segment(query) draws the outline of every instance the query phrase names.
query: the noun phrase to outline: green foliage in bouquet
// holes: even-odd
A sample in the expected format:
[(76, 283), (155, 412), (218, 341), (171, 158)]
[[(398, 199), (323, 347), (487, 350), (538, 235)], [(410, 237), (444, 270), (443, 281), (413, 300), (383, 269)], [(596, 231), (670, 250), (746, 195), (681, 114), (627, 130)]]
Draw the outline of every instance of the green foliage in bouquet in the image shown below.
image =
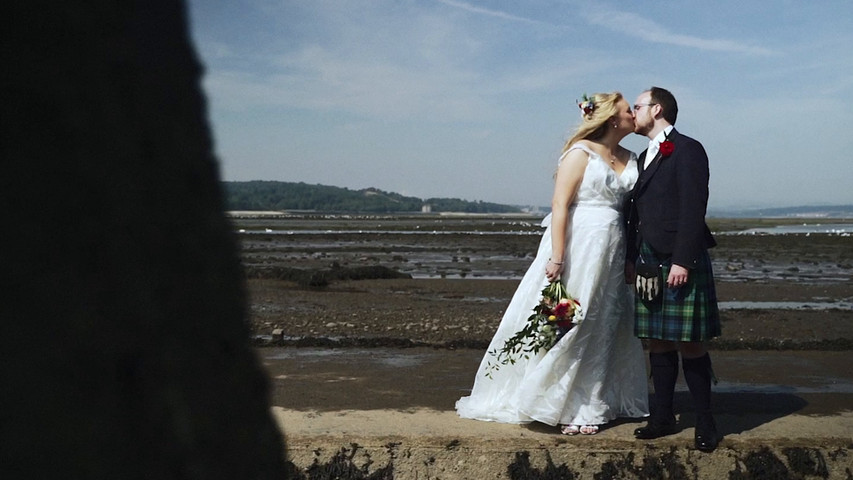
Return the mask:
[(491, 360), (487, 363), (486, 376), (492, 379), (492, 373), (504, 365), (513, 364), (520, 358), (528, 359), (532, 355), (536, 355), (542, 350), (546, 351), (553, 347), (574, 325), (572, 321), (580, 305), (578, 301), (569, 295), (561, 281), (557, 280), (548, 284), (542, 291), (540, 301), (533, 309), (533, 313), (529, 316), (526, 324), (522, 329), (506, 340), (501, 349), (494, 349), (488, 353), (495, 358), (494, 364)]

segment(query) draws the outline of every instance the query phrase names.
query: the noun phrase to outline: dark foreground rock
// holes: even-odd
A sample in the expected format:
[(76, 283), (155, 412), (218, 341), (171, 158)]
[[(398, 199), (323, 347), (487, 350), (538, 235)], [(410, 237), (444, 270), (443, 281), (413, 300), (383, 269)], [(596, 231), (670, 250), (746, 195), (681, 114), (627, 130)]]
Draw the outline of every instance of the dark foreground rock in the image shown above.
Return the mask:
[(285, 479), (284, 442), (269, 412), (268, 383), (247, 340), (245, 291), (236, 243), (224, 214), (220, 185), (200, 87), (201, 68), (189, 42), (184, 5), (176, 0), (60, 2), (13, 0), (3, 6), (0, 143), (0, 216), (4, 230), (0, 282), (0, 340), (3, 349), (0, 364), (0, 470), (4, 479)]

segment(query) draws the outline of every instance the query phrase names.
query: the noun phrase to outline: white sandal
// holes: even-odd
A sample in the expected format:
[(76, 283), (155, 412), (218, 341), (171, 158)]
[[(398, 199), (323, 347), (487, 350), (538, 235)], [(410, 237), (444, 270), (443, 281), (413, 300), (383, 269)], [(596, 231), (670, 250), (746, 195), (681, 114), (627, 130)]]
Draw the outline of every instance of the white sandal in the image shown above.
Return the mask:
[(580, 434), (580, 429), (581, 427), (577, 425), (563, 425), (560, 430), (563, 435), (573, 436), (578, 434), (579, 432)]
[(599, 431), (599, 426), (597, 425), (584, 425), (579, 428), (579, 433), (583, 435), (594, 435), (598, 433)]

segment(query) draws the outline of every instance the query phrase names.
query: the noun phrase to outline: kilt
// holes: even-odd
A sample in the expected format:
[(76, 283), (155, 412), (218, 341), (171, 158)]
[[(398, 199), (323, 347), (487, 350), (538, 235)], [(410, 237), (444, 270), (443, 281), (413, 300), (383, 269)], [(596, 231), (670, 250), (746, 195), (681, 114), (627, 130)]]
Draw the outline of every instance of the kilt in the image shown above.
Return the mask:
[[(687, 283), (679, 288), (671, 288), (664, 286), (662, 297), (656, 304), (648, 305), (635, 296), (635, 312), (634, 333), (638, 338), (653, 339), (681, 342), (702, 342), (721, 335), (721, 328), (714, 281), (710, 257), (706, 249), (696, 267), (690, 270)], [(664, 285), (671, 267), (671, 258), (657, 253), (645, 242), (641, 242), (640, 253), (646, 263), (661, 264)]]

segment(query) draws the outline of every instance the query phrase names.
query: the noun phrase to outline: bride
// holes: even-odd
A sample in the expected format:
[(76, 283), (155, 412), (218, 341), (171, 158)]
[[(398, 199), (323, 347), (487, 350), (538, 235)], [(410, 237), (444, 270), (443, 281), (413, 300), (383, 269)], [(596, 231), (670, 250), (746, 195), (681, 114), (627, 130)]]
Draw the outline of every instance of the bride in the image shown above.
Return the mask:
[[(645, 364), (641, 343), (633, 334), (633, 294), (626, 283), (624, 270), (625, 240), (622, 206), (638, 177), (636, 155), (618, 145), (622, 138), (635, 130), (632, 109), (620, 93), (595, 94), (581, 103), (582, 123), (564, 147), (556, 174), (551, 214), (542, 222), (546, 227), (536, 256), (514, 294), (476, 375), (471, 394), (456, 401), (456, 411), (463, 418), (510, 423), (540, 422), (559, 427), (563, 434), (596, 434), (601, 426), (618, 417), (640, 417), (648, 415), (648, 389)], [(568, 293), (580, 302), (580, 310), (574, 320), (578, 323), (550, 349), (503, 366), (486, 376), (488, 365), (497, 363), (494, 352), (499, 351), (507, 339), (524, 326), (546, 284), (560, 278)]]

